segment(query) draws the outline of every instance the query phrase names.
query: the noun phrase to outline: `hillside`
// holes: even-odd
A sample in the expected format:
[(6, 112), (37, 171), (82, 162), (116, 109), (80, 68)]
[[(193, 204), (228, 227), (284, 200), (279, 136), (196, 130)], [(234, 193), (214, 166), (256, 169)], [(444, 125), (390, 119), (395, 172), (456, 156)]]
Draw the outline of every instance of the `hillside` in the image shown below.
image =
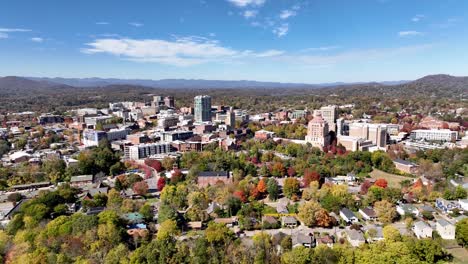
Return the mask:
[[(400, 99), (419, 98), (432, 100), (446, 98), (460, 102), (461, 96), (468, 97), (468, 77), (455, 77), (447, 75), (431, 75), (411, 82), (393, 85), (387, 85), (380, 83), (347, 84), (327, 87), (319, 87), (312, 85), (304, 87), (280, 87), (276, 86), (252, 87), (240, 87), (236, 88), (232, 86), (216, 88), (212, 87), (200, 87), (188, 84), (176, 86), (177, 80), (172, 80), (173, 87), (157, 88), (139, 85), (117, 84), (99, 86), (79, 87), (67, 85), (44, 79), (32, 80), (28, 78), (16, 77), (8, 77), (0, 78), (0, 112), (6, 112), (31, 110), (35, 111), (63, 111), (67, 109), (76, 107), (93, 106), (102, 107), (113, 101), (136, 100), (148, 101), (151, 94), (171, 95), (176, 97), (179, 105), (190, 105), (194, 96), (200, 94), (211, 94), (214, 98), (214, 103), (221, 104), (228, 104), (252, 110), (268, 110), (283, 106), (290, 106), (313, 107), (321, 102), (334, 103), (349, 103), (365, 99), (373, 101), (380, 101), (390, 99)], [(242, 80), (237, 84), (245, 84)]]

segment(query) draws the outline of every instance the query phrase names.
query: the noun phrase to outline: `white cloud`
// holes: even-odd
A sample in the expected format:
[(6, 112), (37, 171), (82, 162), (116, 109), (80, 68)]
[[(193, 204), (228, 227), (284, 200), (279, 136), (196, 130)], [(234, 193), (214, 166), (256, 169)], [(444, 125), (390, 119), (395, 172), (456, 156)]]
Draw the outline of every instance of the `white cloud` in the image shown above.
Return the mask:
[(99, 53), (115, 55), (127, 60), (139, 62), (153, 62), (177, 66), (188, 66), (210, 62), (225, 61), (243, 58), (262, 58), (278, 56), (283, 54), (283, 51), (275, 50), (269, 50), (261, 52), (256, 52), (249, 50), (237, 50), (227, 47), (222, 46), (218, 41), (196, 36), (184, 37), (175, 37), (173, 41), (154, 39), (144, 39), (142, 40), (126, 38), (122, 39), (109, 38), (105, 39), (97, 39), (91, 43), (87, 43), (87, 48), (82, 49), (82, 52), (88, 54), (95, 54)]
[(244, 18), (248, 19), (256, 17), (258, 13), (258, 11), (254, 10), (248, 10), (244, 11), (242, 15), (244, 16)]
[(398, 34), (400, 37), (420, 36), (424, 34), (423, 33), (418, 31), (402, 31), (398, 32)]
[(238, 7), (255, 6), (263, 6), (261, 5), (265, 4), (266, 0), (226, 0), (229, 2), (233, 4)]
[(414, 16), (411, 20), (414, 22), (418, 22), (422, 20), (422, 19), (426, 17), (423, 15), (418, 15)]
[(39, 43), (41, 43), (45, 40), (42, 38), (38, 37), (35, 37), (31, 38), (31, 41)]
[(326, 65), (328, 66), (349, 63), (357, 64), (361, 62), (376, 61), (387, 58), (394, 58), (399, 56), (411, 54), (423, 51), (432, 48), (434, 44), (425, 44), (421, 45), (406, 46), (395, 48), (383, 48), (363, 50), (352, 50), (330, 55), (315, 55), (289, 54), (277, 57), (282, 63), (301, 64), (309, 66), (322, 66)]
[(297, 15), (297, 12), (292, 10), (284, 10), (280, 13), (279, 17), (284, 20)]
[(307, 52), (324, 51), (328, 51), (338, 49), (342, 47), (335, 45), (332, 46), (328, 46), (316, 47), (308, 48), (301, 51), (303, 52)]
[(0, 32), (29, 32), (32, 30), (28, 29), (14, 28), (0, 28)]
[(215, 37), (216, 35), (216, 33), (212, 33), (212, 32), (207, 35), (210, 37)]
[(111, 23), (107, 22), (97, 22), (94, 24), (99, 25), (108, 25)]
[(288, 33), (289, 29), (289, 24), (285, 23), (283, 24), (278, 27), (274, 28), (272, 32), (279, 37), (283, 37), (284, 36)]
[(0, 39), (5, 39), (9, 38), (9, 34), (7, 33), (18, 32), (28, 32), (32, 31), (30, 29), (14, 28), (0, 28)]
[(269, 50), (259, 53), (258, 52), (255, 56), (260, 58), (267, 57), (272, 57), (279, 56), (285, 54), (285, 52), (284, 51), (276, 50), (272, 49), (274, 50)]
[(145, 25), (143, 23), (135, 22), (132, 22), (128, 23), (128, 24), (135, 27), (141, 27)]

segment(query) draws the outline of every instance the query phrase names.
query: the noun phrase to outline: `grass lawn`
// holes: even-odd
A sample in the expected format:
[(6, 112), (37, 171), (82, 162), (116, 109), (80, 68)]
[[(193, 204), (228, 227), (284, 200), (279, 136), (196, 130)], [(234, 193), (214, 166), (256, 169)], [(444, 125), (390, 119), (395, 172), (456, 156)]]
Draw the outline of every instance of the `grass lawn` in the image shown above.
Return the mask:
[(453, 262), (453, 263), (462, 264), (468, 264), (468, 250), (467, 250), (463, 248), (454, 248), (452, 249), (448, 249), (447, 251), (454, 257)]
[(375, 179), (383, 178), (383, 179), (387, 180), (389, 187), (393, 187), (397, 188), (401, 187), (400, 182), (406, 180), (410, 179), (410, 180), (414, 178), (402, 176), (388, 173), (381, 171), (377, 169), (375, 169), (370, 173), (369, 174), (370, 176)]

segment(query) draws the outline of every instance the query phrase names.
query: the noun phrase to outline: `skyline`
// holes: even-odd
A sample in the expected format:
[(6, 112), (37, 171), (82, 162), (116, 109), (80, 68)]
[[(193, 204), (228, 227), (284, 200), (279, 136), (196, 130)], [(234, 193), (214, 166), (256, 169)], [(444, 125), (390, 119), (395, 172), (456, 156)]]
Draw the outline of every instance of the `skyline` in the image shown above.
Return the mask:
[(52, 0), (30, 3), (22, 0), (9, 2), (0, 12), (0, 57), (4, 63), (0, 70), (0, 76), (14, 75), (19, 76), (80, 78), (92, 77), (132, 79), (183, 79), (246, 80), (299, 83), (359, 82), (378, 81), (412, 80), (431, 74), (468, 75), (467, 28), (468, 2), (459, 0), (437, 1), (369, 0), (351, 3), (341, 1), (231, 0), (173, 1), (159, 5), (146, 0), (136, 4), (108, 0), (97, 3), (88, 0), (72, 4)]

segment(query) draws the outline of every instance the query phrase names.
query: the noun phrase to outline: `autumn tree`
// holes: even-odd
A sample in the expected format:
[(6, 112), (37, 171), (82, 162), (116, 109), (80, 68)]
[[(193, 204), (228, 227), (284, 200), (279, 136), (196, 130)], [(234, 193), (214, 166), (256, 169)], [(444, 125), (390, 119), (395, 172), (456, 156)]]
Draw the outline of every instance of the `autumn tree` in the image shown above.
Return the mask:
[(320, 180), (320, 176), (318, 172), (314, 170), (308, 169), (307, 168), (304, 172), (304, 173), (303, 181), (304, 187), (308, 187), (311, 182), (316, 181), (318, 182)]
[(329, 214), (325, 209), (319, 209), (314, 215), (316, 222), (316, 226), (323, 227), (327, 228), (332, 226), (335, 224), (336, 220), (331, 216)]
[(258, 182), (257, 187), (257, 189), (259, 193), (263, 195), (264, 194), (267, 192), (267, 187), (264, 179), (263, 178)]
[(387, 188), (388, 184), (388, 183), (385, 179), (381, 178), (380, 178), (378, 179), (377, 179), (374, 185), (382, 188)]
[(147, 194), (148, 190), (148, 185), (146, 181), (142, 181), (135, 183), (133, 186), (133, 191), (137, 194), (143, 196)]
[(157, 187), (158, 191), (162, 191), (166, 184), (166, 178), (164, 177), (160, 177), (157, 182)]
[(393, 221), (397, 215), (397, 213), (395, 208), (393, 204), (385, 200), (380, 201), (374, 203), (374, 209), (379, 220), (380, 221), (386, 224), (393, 222)]
[[(312, 227), (317, 225), (316, 213), (323, 209), (318, 202), (314, 201), (309, 201), (300, 205), (298, 211), (299, 211), (298, 216), (301, 221), (307, 226)], [(319, 216), (321, 216), (321, 213), (319, 213)]]
[(145, 162), (146, 165), (154, 169), (158, 172), (161, 172), (162, 170), (162, 163), (160, 161), (153, 159), (146, 159)]
[(285, 178), (283, 189), (284, 195), (289, 198), (292, 198), (293, 196), (298, 194), (300, 189), (300, 185), (299, 181), (295, 178), (287, 178), (286, 180)]

